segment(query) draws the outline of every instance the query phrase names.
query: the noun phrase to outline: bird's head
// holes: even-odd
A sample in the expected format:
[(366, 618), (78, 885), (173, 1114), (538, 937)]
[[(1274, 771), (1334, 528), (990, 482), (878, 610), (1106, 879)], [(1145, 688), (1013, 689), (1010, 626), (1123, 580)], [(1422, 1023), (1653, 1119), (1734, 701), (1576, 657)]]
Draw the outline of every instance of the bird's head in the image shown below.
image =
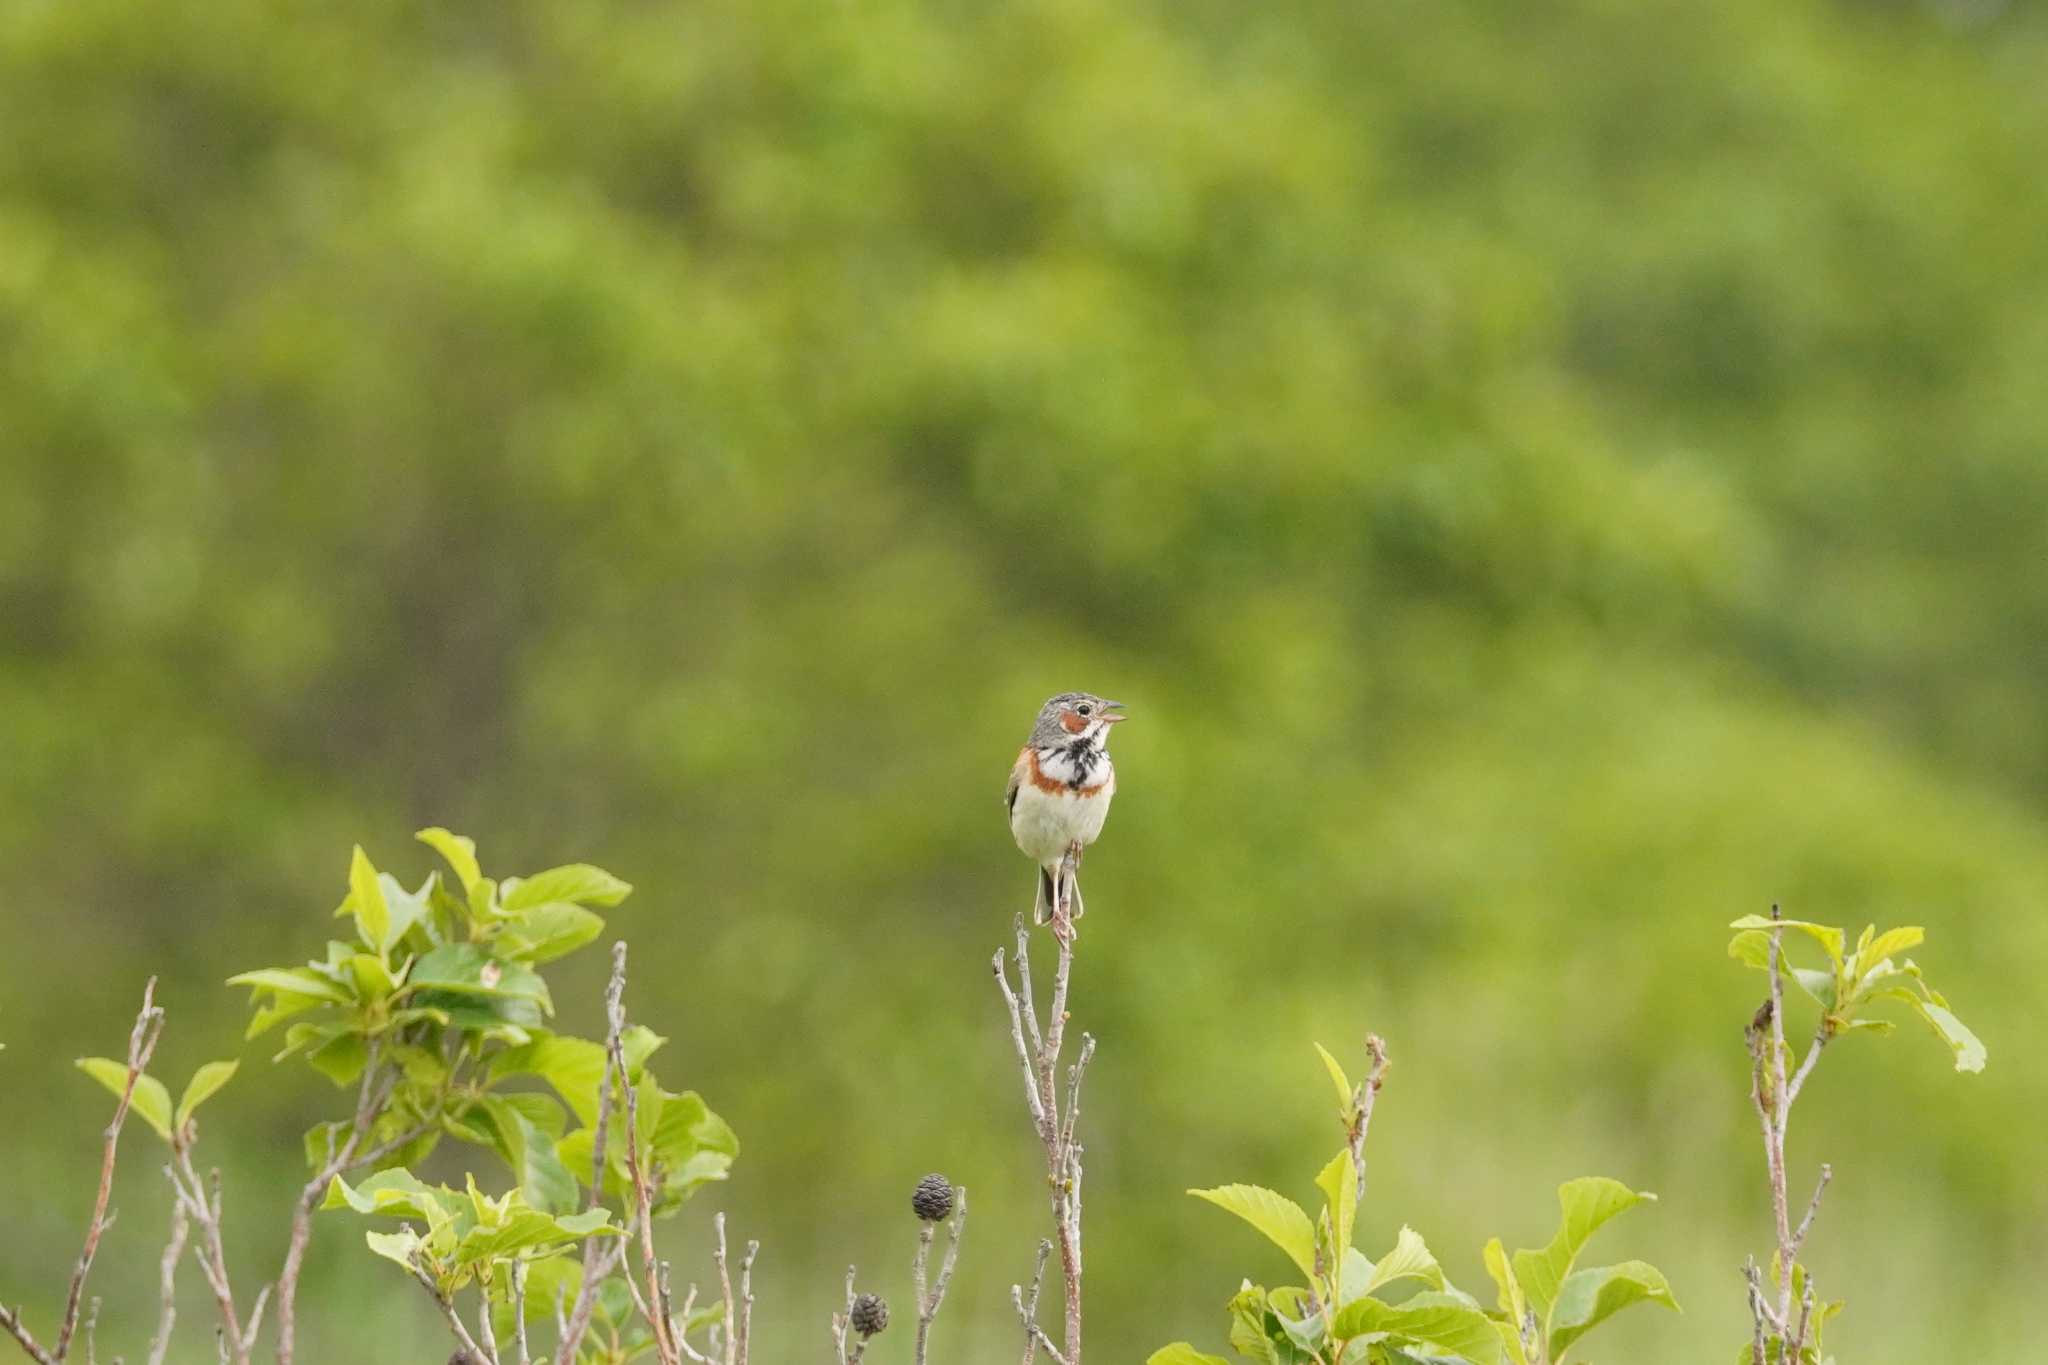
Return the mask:
[(1083, 692), (1065, 692), (1050, 698), (1040, 711), (1030, 739), (1032, 747), (1049, 748), (1084, 738), (1105, 745), (1110, 727), (1127, 718), (1123, 713), (1123, 704)]

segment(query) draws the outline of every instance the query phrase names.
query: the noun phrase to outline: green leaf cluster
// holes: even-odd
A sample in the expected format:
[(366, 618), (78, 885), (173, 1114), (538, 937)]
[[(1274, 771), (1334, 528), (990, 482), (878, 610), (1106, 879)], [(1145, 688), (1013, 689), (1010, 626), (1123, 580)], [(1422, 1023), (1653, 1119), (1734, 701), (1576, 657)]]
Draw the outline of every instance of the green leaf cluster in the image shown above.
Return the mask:
[(1862, 1030), (1886, 1035), (1896, 1027), (1892, 1020), (1863, 1015), (1868, 1006), (1887, 1001), (1905, 1004), (1951, 1050), (1957, 1072), (1981, 1072), (1988, 1057), (1983, 1043), (1954, 1013), (1945, 997), (1928, 984), (1919, 966), (1909, 958), (1895, 963), (1894, 956), (1923, 942), (1924, 930), (1914, 925), (1878, 932), (1875, 925), (1866, 926), (1851, 950), (1844, 929), (1803, 920), (1776, 919), (1751, 913), (1732, 922), (1729, 954), (1748, 965), (1769, 972), (1772, 933), (1790, 930), (1811, 939), (1822, 950), (1827, 966), (1814, 969), (1793, 964), (1787, 942), (1778, 957), (1779, 972), (1822, 1007), (1821, 1034), (1828, 1038)]
[[(508, 1315), (508, 1272), (516, 1262), (527, 1279), (529, 1312), (540, 1317), (580, 1290), (582, 1270), (566, 1253), (588, 1237), (620, 1235), (623, 1215), (634, 1207), (629, 1162), (647, 1174), (654, 1216), (671, 1216), (700, 1185), (725, 1178), (739, 1148), (733, 1131), (696, 1092), (664, 1087), (649, 1062), (666, 1040), (641, 1026), (622, 1031), (603, 1171), (593, 1170), (607, 1045), (553, 1030), (554, 1003), (541, 967), (594, 941), (631, 886), (598, 867), (572, 864), (502, 881), (485, 875), (472, 840), (439, 827), (418, 834), (447, 864), (411, 891), (375, 866), (360, 846), (351, 853), (345, 894), (335, 913), (351, 930), (303, 965), (256, 968), (229, 979), (251, 990), (250, 1039), (284, 1026), (277, 1062), (298, 1056), (338, 1086), (358, 1086), (358, 1106), (350, 1117), (316, 1124), (303, 1138), (308, 1168), (329, 1178), (324, 1208), (403, 1219), (405, 1227), (367, 1232), (369, 1249), (429, 1281), (444, 1296), (476, 1284)], [(174, 1107), (164, 1084), (145, 1073), (133, 1078), (131, 1111), (169, 1143), (190, 1144), (193, 1113), (233, 1077), (239, 1063), (224, 1060), (199, 1067)], [(630, 1361), (653, 1346), (625, 1283), (615, 1275), (597, 1288), (592, 1330), (578, 1358), (592, 1364)], [(408, 1169), (449, 1138), (490, 1151), (508, 1176), (504, 1193), (487, 1194), (471, 1171), (462, 1190), (425, 1184)], [(132, 1092), (125, 1063), (88, 1057), (78, 1065), (116, 1095)], [(359, 1168), (371, 1172), (354, 1185), (345, 1176)]]
[[(1324, 1200), (1315, 1218), (1290, 1198), (1265, 1187), (1237, 1184), (1189, 1192), (1250, 1224), (1287, 1257), (1306, 1283), (1269, 1289), (1246, 1279), (1228, 1304), (1230, 1344), (1238, 1356), (1269, 1365), (1413, 1365), (1417, 1362), (1466, 1362), (1470, 1365), (1559, 1365), (1581, 1337), (1617, 1311), (1641, 1301), (1677, 1306), (1661, 1272), (1636, 1260), (1595, 1269), (1576, 1269), (1577, 1255), (1596, 1228), (1624, 1209), (1649, 1198), (1608, 1179), (1573, 1180), (1560, 1189), (1564, 1220), (1549, 1247), (1507, 1256), (1496, 1239), (1486, 1247), (1486, 1263), (1501, 1292), (1496, 1312), (1450, 1282), (1421, 1235), (1404, 1225), (1391, 1249), (1371, 1260), (1353, 1246), (1359, 1181), (1353, 1146), (1347, 1142), (1316, 1178)], [(1348, 1135), (1362, 1131), (1366, 1094), (1327, 1050), (1317, 1047), (1339, 1097), (1339, 1117)], [(1179, 1341), (1153, 1353), (1146, 1365), (1224, 1365), (1224, 1360)]]
[(493, 1286), (511, 1260), (545, 1260), (565, 1253), (588, 1236), (618, 1235), (624, 1230), (612, 1224), (609, 1210), (600, 1206), (579, 1213), (553, 1214), (533, 1208), (519, 1188), (495, 1198), (481, 1193), (472, 1175), (463, 1191), (428, 1185), (401, 1168), (378, 1172), (354, 1188), (338, 1176), (332, 1179), (322, 1208), (396, 1217), (418, 1224), (394, 1232), (372, 1231), (366, 1235), (371, 1251), (430, 1278), (441, 1292), (450, 1295), (474, 1282)]

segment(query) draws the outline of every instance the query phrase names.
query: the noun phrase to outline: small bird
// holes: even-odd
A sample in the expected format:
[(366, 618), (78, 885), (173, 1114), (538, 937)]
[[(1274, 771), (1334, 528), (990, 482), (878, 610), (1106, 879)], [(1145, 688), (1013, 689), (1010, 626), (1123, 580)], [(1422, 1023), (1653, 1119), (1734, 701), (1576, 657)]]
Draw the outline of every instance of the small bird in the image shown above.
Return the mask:
[(1061, 867), (1071, 850), (1077, 867), (1081, 850), (1094, 842), (1101, 832), (1115, 789), (1114, 769), (1106, 747), (1110, 728), (1126, 719), (1122, 704), (1079, 691), (1056, 694), (1045, 703), (1010, 773), (1005, 798), (1011, 829), (1019, 848), (1040, 867), (1033, 922), (1044, 923), (1063, 908), (1071, 920), (1084, 912), (1076, 877), (1060, 886)]

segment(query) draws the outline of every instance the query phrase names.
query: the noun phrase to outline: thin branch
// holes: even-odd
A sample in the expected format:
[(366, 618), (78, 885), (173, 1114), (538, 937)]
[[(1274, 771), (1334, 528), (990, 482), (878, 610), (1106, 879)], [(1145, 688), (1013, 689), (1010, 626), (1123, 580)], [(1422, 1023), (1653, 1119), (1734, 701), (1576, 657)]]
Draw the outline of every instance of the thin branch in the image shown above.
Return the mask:
[(1081, 1052), (1068, 1071), (1064, 1110), (1058, 1080), (1066, 1027), (1074, 945), (1071, 923), (1064, 917), (1060, 891), (1070, 884), (1079, 849), (1071, 847), (1062, 865), (1053, 918), (1053, 936), (1058, 955), (1043, 1026), (1039, 1025), (1036, 1001), (1030, 990), (1029, 938), (1021, 916), (1016, 920), (1018, 989), (1012, 989), (1001, 950), (993, 957), (993, 971), (1010, 1017), (1012, 1039), (1025, 1085), (1028, 1111), (1046, 1157), (1048, 1196), (1062, 1269), (1065, 1324), (1062, 1358), (1068, 1365), (1080, 1365), (1082, 1326), (1082, 1269), (1081, 1226), (1082, 1147), (1075, 1139), (1083, 1078), (1095, 1043), (1084, 1033)]
[(19, 1309), (10, 1309), (0, 1304), (0, 1325), (5, 1327), (37, 1365), (56, 1365), (55, 1358), (41, 1345), (22, 1321)]
[[(160, 1262), (160, 1285), (158, 1326), (151, 1342), (147, 1359), (149, 1365), (163, 1365), (176, 1319), (176, 1267), (184, 1251), (189, 1231), (189, 1217), (182, 1200), (174, 1199), (170, 1232)], [(170, 1169), (166, 1167), (166, 1176), (172, 1175)]]
[(515, 1338), (517, 1365), (530, 1365), (531, 1360), (526, 1319), (526, 1285), (528, 1266), (525, 1258), (514, 1259), (510, 1272), (510, 1290)]
[[(609, 1003), (613, 998), (623, 999), (626, 967), (626, 943), (622, 940), (614, 943), (612, 975), (607, 987), (608, 1017), (607, 1060), (600, 1083), (598, 1110), (593, 1131), (591, 1184), (586, 1208), (596, 1208), (602, 1201), (602, 1190), (607, 1172), (606, 1149), (613, 1103), (613, 1068), (609, 1059), (618, 1040), (610, 1018)], [(557, 1365), (572, 1365), (594, 1310), (599, 1283), (624, 1254), (623, 1240), (600, 1248), (586, 1242), (582, 1282), (576, 1297), (575, 1306), (561, 1332), (555, 1359)]]
[(949, 1224), (949, 1238), (936, 1281), (931, 1286), (928, 1293), (926, 1279), (929, 1254), (936, 1230), (936, 1224), (922, 1223), (920, 1231), (919, 1247), (913, 1265), (914, 1284), (919, 1310), (919, 1318), (914, 1349), (914, 1365), (926, 1365), (928, 1340), (931, 1326), (943, 1302), (956, 1266), (967, 1213), (967, 1189), (963, 1186), (953, 1186), (954, 1212)]
[(444, 1292), (425, 1268), (416, 1264), (411, 1267), (415, 1278), (433, 1299), (457, 1340), (461, 1349), (472, 1359), (491, 1365), (497, 1365), (495, 1358), (481, 1349), (463, 1321), (450, 1296)]
[(761, 1245), (758, 1240), (749, 1240), (741, 1264), (741, 1308), (735, 1360), (737, 1365), (749, 1365), (751, 1342), (751, 1320), (754, 1298), (751, 1279), (753, 1267)]
[(714, 1244), (714, 1259), (721, 1285), (723, 1298), (722, 1309), (725, 1365), (735, 1365), (739, 1343), (734, 1298), (728, 1260), (725, 1217), (722, 1211), (714, 1216), (715, 1239)]
[(1037, 1313), (1046, 1267), (1053, 1250), (1052, 1241), (1042, 1238), (1039, 1244), (1028, 1298), (1023, 1295), (1019, 1286), (1012, 1286), (1013, 1303), (1017, 1305), (1024, 1329), (1024, 1338), (1021, 1365), (1032, 1365), (1043, 1333), (1037, 1328)]
[(311, 1235), (313, 1216), (333, 1179), (353, 1169), (365, 1159), (379, 1158), (405, 1143), (397, 1139), (363, 1155), (363, 1144), (376, 1118), (388, 1102), (400, 1078), (398, 1071), (386, 1072), (382, 1065), (383, 1039), (373, 1038), (369, 1043), (349, 1133), (338, 1150), (331, 1150), (320, 1168), (302, 1189), (294, 1209), (285, 1260), (276, 1283), (278, 1330), (277, 1365), (292, 1365), (296, 1340), (296, 1293)]
[(832, 1315), (831, 1325), (835, 1348), (834, 1353), (834, 1365), (843, 1365), (847, 1358), (846, 1338), (855, 1296), (856, 1267), (849, 1264), (844, 1283), (844, 1307)]
[(1806, 1240), (1826, 1189), (1832, 1178), (1832, 1165), (1824, 1162), (1820, 1169), (1820, 1175), (1808, 1206), (1791, 1239), (1791, 1252), (1795, 1258)]
[(1027, 1349), (1026, 1359), (1030, 1360), (1030, 1352), (1037, 1348), (1042, 1348), (1054, 1365), (1069, 1365), (1067, 1359), (1056, 1344), (1051, 1340), (1037, 1322), (1031, 1308), (1024, 1300), (1021, 1287), (1012, 1285), (1012, 1300), (1022, 1322), (1030, 1345)]
[(481, 1288), (479, 1293), (478, 1316), (478, 1339), (485, 1358), (492, 1365), (497, 1365), (499, 1357), (490, 1295), (487, 1288)]
[(50, 1355), (59, 1363), (65, 1359), (79, 1322), (85, 1286), (101, 1238), (110, 1221), (108, 1208), (116, 1162), (119, 1137), (132, 1104), (134, 1090), (154, 1051), (164, 1023), (164, 1011), (154, 1004), (155, 976), (145, 984), (142, 1007), (132, 1027), (128, 1045), (126, 1078), (114, 1115), (104, 1132), (100, 1179), (91, 1220), (70, 1282), (63, 1320)]

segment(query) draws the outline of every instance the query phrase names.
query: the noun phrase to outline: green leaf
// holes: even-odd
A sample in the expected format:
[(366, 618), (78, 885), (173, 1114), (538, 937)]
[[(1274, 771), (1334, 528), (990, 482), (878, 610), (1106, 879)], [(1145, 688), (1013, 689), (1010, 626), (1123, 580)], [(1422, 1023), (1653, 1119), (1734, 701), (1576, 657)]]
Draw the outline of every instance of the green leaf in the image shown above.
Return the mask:
[(1186, 1342), (1176, 1342), (1153, 1353), (1147, 1358), (1146, 1365), (1228, 1365), (1224, 1358), (1206, 1354), (1198, 1351)]
[(1840, 928), (1802, 920), (1782, 919), (1774, 920), (1765, 916), (1750, 914), (1733, 921), (1729, 927), (1738, 931), (1755, 930), (1767, 933), (1775, 928), (1799, 930), (1807, 934), (1820, 944), (1833, 964), (1839, 969), (1843, 961), (1844, 933)]
[(351, 1086), (360, 1078), (367, 1061), (367, 1045), (362, 1035), (352, 1032), (339, 1032), (307, 1054), (307, 1063), (339, 1087)]
[(1567, 1277), (1559, 1288), (1548, 1341), (1553, 1362), (1560, 1362), (1570, 1346), (1591, 1329), (1623, 1309), (1639, 1302), (1656, 1302), (1677, 1311), (1678, 1306), (1661, 1271), (1641, 1261), (1632, 1261), (1576, 1272)]
[(593, 1041), (552, 1034), (497, 1055), (489, 1066), (493, 1081), (512, 1075), (536, 1075), (555, 1089), (584, 1125), (595, 1123), (599, 1086), (606, 1066), (604, 1046)]
[(359, 844), (353, 848), (349, 873), (349, 894), (341, 909), (353, 915), (362, 944), (374, 950), (383, 951), (390, 922), (389, 914), (376, 871)]
[[(1924, 941), (1924, 931), (1918, 926), (1906, 926), (1892, 929), (1860, 943), (1855, 961), (1854, 974), (1859, 978), (1867, 974), (1885, 959), (1918, 945)], [(1866, 936), (1872, 933), (1872, 929), (1866, 929)]]
[(1404, 1224), (1398, 1235), (1396, 1245), (1375, 1264), (1373, 1272), (1367, 1283), (1366, 1292), (1371, 1293), (1388, 1284), (1404, 1279), (1421, 1279), (1437, 1290), (1444, 1289), (1444, 1279), (1440, 1266), (1428, 1249), (1422, 1237)]
[(508, 913), (558, 901), (606, 907), (616, 905), (632, 891), (631, 886), (602, 869), (586, 864), (572, 864), (550, 869), (522, 879), (510, 879), (503, 884), (499, 907)]
[(1960, 1072), (1982, 1072), (1987, 1059), (1987, 1051), (1980, 1039), (1951, 1012), (1941, 1004), (1913, 999), (1911, 1003), (1916, 1011), (1952, 1049), (1955, 1059), (1955, 1069)]
[(1318, 1042), (1315, 1047), (1323, 1062), (1337, 1092), (1340, 1111), (1348, 1115), (1355, 1099), (1355, 1092), (1342, 1066), (1334, 1056)]
[(1395, 1307), (1373, 1298), (1361, 1298), (1340, 1310), (1333, 1320), (1331, 1332), (1338, 1338), (1347, 1339), (1374, 1333), (1386, 1333), (1454, 1353), (1470, 1361), (1490, 1363), (1497, 1360), (1502, 1339), (1493, 1322), (1481, 1311), (1446, 1294), (1421, 1292)]
[(409, 892), (388, 874), (379, 873), (378, 879), (379, 888), (385, 902), (388, 920), (383, 938), (378, 946), (380, 952), (387, 952), (401, 941), (414, 925), (429, 919), (430, 910), (429, 892), (432, 882), (425, 883), (418, 892)]
[(496, 1226), (475, 1226), (459, 1240), (453, 1254), (456, 1264), (464, 1266), (478, 1265), (492, 1259), (530, 1248), (565, 1244), (591, 1235), (616, 1233), (621, 1230), (610, 1225), (608, 1210), (598, 1206), (583, 1214), (558, 1218), (529, 1209), (513, 1209)]
[(435, 1226), (453, 1219), (467, 1209), (467, 1196), (446, 1187), (429, 1186), (401, 1167), (374, 1174), (353, 1187), (339, 1176), (332, 1178), (321, 1206), (322, 1210), (351, 1209), (357, 1213), (415, 1218)]
[(239, 1065), (239, 1061), (218, 1061), (205, 1064), (198, 1068), (189, 1082), (177, 1106), (174, 1127), (182, 1131), (197, 1107), (221, 1089), (235, 1074)]
[(414, 838), (437, 851), (455, 874), (466, 895), (482, 877), (481, 869), (475, 853), (476, 846), (473, 840), (440, 827), (431, 827), (417, 832)]
[(594, 912), (566, 902), (554, 902), (537, 907), (511, 922), (496, 940), (497, 950), (506, 958), (538, 964), (556, 960), (588, 944), (602, 933), (605, 921)]
[[(162, 1083), (144, 1073), (136, 1076), (129, 1108), (167, 1142), (172, 1139), (172, 1107), (168, 1091)], [(77, 1067), (99, 1082), (118, 1098), (128, 1091), (129, 1069), (125, 1063), (102, 1057), (77, 1059)]]
[[(542, 1213), (573, 1212), (578, 1202), (579, 1186), (557, 1154), (555, 1136), (543, 1130), (515, 1101), (518, 1097), (485, 1095), (477, 1104), (488, 1117), (499, 1137), (497, 1147), (518, 1180), (520, 1190), (529, 1206)], [(554, 1102), (543, 1100), (552, 1108)]]
[(728, 1125), (693, 1090), (675, 1094), (659, 1091), (649, 1076), (643, 1077), (642, 1091), (653, 1089), (660, 1098), (658, 1119), (649, 1126), (644, 1101), (640, 1119), (648, 1131), (647, 1144), (652, 1160), (661, 1167), (663, 1212), (670, 1211), (700, 1185), (725, 1178), (738, 1151), (737, 1137)]
[(1515, 1279), (1547, 1332), (1558, 1290), (1581, 1249), (1600, 1226), (1621, 1212), (1653, 1196), (1632, 1191), (1620, 1182), (1600, 1177), (1586, 1177), (1567, 1182), (1558, 1188), (1562, 1214), (1559, 1230), (1548, 1247), (1540, 1251), (1518, 1250), (1513, 1257)]
[(1502, 1242), (1496, 1237), (1488, 1241), (1483, 1250), (1484, 1266), (1498, 1287), (1497, 1305), (1512, 1323), (1520, 1323), (1525, 1315), (1526, 1299), (1512, 1269)]
[(1234, 1184), (1207, 1190), (1191, 1189), (1188, 1193), (1222, 1208), (1249, 1223), (1289, 1256), (1305, 1276), (1314, 1278), (1315, 1240), (1314, 1228), (1307, 1215), (1297, 1204), (1276, 1192), (1257, 1186)]
[(229, 985), (248, 985), (258, 994), (267, 991), (279, 994), (302, 995), (321, 1002), (349, 1003), (354, 997), (333, 982), (306, 968), (286, 969), (268, 968), (239, 973), (227, 979)]
[(1334, 1221), (1332, 1231), (1333, 1251), (1338, 1257), (1352, 1245), (1357, 1211), (1357, 1185), (1349, 1148), (1338, 1151), (1317, 1177), (1317, 1184), (1324, 1194), (1329, 1215)]
[(1268, 1316), (1265, 1289), (1247, 1283), (1227, 1304), (1232, 1318), (1229, 1339), (1232, 1346), (1239, 1354), (1267, 1365), (1279, 1365), (1279, 1353), (1266, 1328)]
[[(415, 992), (442, 993), (451, 992), (494, 999), (524, 1001), (551, 1015), (552, 1005), (545, 981), (526, 964), (499, 961), (474, 942), (438, 946), (417, 960), (408, 979), (408, 988)], [(440, 1008), (450, 1008), (446, 1003), (435, 1001)]]
[(365, 1234), (368, 1247), (374, 1254), (397, 1263), (411, 1270), (423, 1245), (423, 1240), (417, 1231), (409, 1227), (393, 1232), (370, 1231)]

